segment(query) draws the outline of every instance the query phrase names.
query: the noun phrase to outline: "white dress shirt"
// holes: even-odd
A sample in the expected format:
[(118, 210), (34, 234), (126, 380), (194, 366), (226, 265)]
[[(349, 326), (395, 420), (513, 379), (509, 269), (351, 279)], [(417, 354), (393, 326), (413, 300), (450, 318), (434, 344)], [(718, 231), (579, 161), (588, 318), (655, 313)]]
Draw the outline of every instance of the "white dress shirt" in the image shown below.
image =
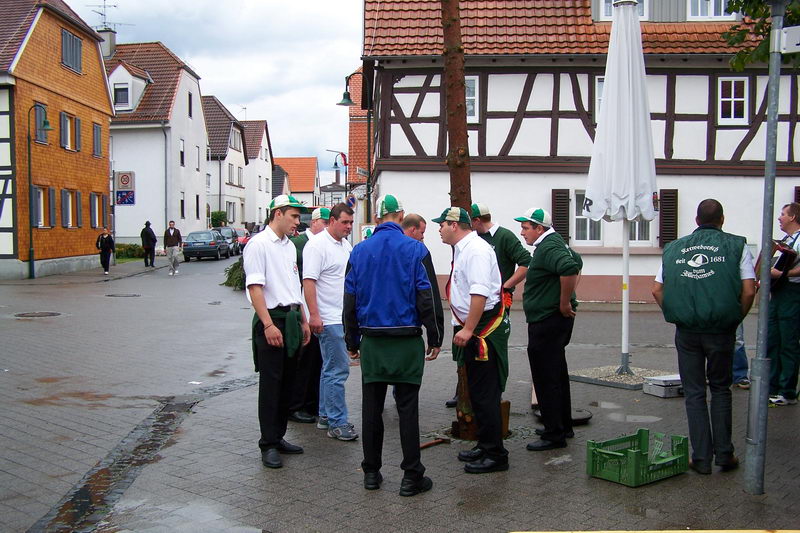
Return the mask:
[[(268, 225), (265, 229), (251, 238), (244, 250), (243, 257), (243, 264), (246, 276), (246, 286), (262, 284), (267, 307), (271, 309), (280, 306), (296, 305), (301, 303), (301, 290), (297, 262), (297, 253), (294, 245), (285, 235), (281, 240)], [(249, 301), (251, 295), (246, 291)]]
[(352, 247), (347, 239), (335, 240), (327, 228), (309, 240), (303, 251), (303, 278), (316, 281), (317, 305), (324, 326), (342, 324), (344, 284), (346, 268)]
[[(452, 310), (462, 321), (466, 321), (469, 311), (472, 295), (486, 296), (484, 311), (494, 308), (500, 300), (501, 286), (501, 277), (495, 252), (490, 245), (473, 231), (459, 241), (454, 247), (454, 260), (449, 299)], [(451, 320), (453, 325), (459, 324), (455, 317)]]

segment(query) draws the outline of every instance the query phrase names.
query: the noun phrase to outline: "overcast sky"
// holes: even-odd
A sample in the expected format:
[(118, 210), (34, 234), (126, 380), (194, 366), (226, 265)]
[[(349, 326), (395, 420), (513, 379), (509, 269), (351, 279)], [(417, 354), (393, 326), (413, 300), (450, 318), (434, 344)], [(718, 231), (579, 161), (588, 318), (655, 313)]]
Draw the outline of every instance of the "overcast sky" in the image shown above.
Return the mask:
[[(347, 151), (347, 109), (336, 105), (344, 89), (344, 77), (360, 65), (362, 14), (361, 0), (180, 0), (108, 0), (119, 7), (107, 9), (109, 22), (122, 23), (116, 27), (118, 43), (161, 41), (198, 73), (202, 94), (217, 96), (238, 119), (267, 119), (274, 157), (318, 156), (320, 171), (324, 173), (330, 169), (334, 156), (325, 149)], [(68, 4), (90, 25), (96, 28), (101, 22), (101, 16), (93, 12), (103, 0), (67, 0)]]

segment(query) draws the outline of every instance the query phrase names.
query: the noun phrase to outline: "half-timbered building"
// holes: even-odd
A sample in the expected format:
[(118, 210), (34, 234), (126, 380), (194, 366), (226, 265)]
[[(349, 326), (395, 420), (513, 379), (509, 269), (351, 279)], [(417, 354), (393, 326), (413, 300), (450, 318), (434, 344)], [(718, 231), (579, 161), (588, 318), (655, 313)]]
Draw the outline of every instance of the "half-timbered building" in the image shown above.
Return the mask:
[[(585, 265), (578, 296), (590, 300), (620, 299), (622, 223), (595, 222), (584, 217), (581, 209), (599, 108), (602, 104), (604, 68), (611, 27), (611, 0), (539, 0), (491, 2), (460, 1), (462, 33), (466, 60), (466, 102), (472, 177), (472, 199), (489, 205), (495, 222), (518, 231), (514, 218), (533, 205), (551, 210), (555, 226), (583, 256)], [(650, 301), (649, 289), (665, 243), (694, 229), (695, 206), (706, 197), (718, 198), (726, 209), (725, 230), (746, 236), (751, 247), (759, 246), (766, 134), (767, 66), (756, 65), (739, 74), (728, 67), (734, 50), (720, 36), (736, 19), (724, 12), (724, 3), (689, 0), (639, 0), (659, 192), (659, 212), (655, 221), (632, 224), (631, 299)], [(374, 117), (374, 198), (387, 192), (399, 196), (406, 208), (429, 218), (449, 204), (449, 180), (445, 160), (447, 145), (440, 2), (432, 0), (410, 2), (366, 0), (364, 14), (364, 108), (371, 104)], [(787, 71), (781, 78), (778, 137), (777, 207), (798, 197), (800, 144), (798, 129), (798, 74)], [(434, 229), (427, 241), (439, 273), (447, 273), (451, 251), (439, 243)]]

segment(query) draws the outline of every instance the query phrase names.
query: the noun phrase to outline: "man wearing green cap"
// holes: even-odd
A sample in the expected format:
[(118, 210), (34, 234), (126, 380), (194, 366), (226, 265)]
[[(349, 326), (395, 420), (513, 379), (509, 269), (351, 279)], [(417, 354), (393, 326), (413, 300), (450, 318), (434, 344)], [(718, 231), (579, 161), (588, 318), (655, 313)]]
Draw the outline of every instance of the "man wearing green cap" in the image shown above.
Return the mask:
[(535, 431), (541, 436), (540, 440), (528, 444), (527, 449), (533, 452), (565, 447), (567, 438), (573, 436), (570, 388), (565, 349), (571, 338), (577, 306), (574, 290), (582, 264), (580, 256), (569, 248), (563, 238), (552, 227), (552, 219), (548, 212), (539, 208), (530, 208), (523, 216), (514, 218), (521, 223), (521, 234), (528, 245), (535, 246), (527, 274), (523, 298), (523, 306), (528, 326), (528, 354), (532, 377), (545, 429)]
[(443, 242), (454, 247), (453, 268), (447, 285), (454, 329), (453, 356), (459, 366), (465, 366), (470, 397), (478, 427), (478, 443), (473, 449), (459, 452), (458, 459), (467, 463), (464, 471), (477, 474), (508, 470), (508, 453), (503, 445), (500, 401), (508, 375), (508, 359), (507, 350), (510, 327), (501, 296), (501, 278), (496, 256), (490, 245), (471, 230), (471, 217), (464, 208), (450, 207), (432, 221), (440, 224), (439, 232)]
[[(320, 372), (322, 363), (319, 342), (316, 336), (312, 335), (308, 344), (302, 349), (298, 359), (292, 398), (289, 408), (289, 420), (301, 423), (315, 423), (318, 412)], [(303, 265), (302, 260), (304, 247), (311, 237), (318, 234), (327, 227), (330, 216), (330, 209), (323, 206), (312, 211), (310, 227), (298, 236), (290, 237), (297, 250), (297, 261), (300, 279), (302, 284)]]
[[(351, 357), (361, 359), (362, 385), (362, 428), (364, 487), (368, 490), (376, 490), (381, 486), (382, 447), (384, 432), (382, 416), (388, 384), (394, 385), (403, 459), (401, 465), (404, 474), (400, 489), (400, 496), (412, 496), (431, 489), (432, 481), (424, 475), (425, 469), (421, 462), (419, 442), (418, 398), (425, 360), (434, 360), (438, 355), (443, 339), (443, 313), (438, 291), (434, 291), (436, 280), (430, 255), (424, 244), (403, 234), (401, 226), (404, 216), (403, 206), (394, 195), (385, 195), (378, 199), (376, 213), (380, 222), (370, 238), (358, 244), (351, 254), (345, 283), (344, 306), (345, 338)], [(427, 335), (427, 351), (421, 334), (423, 324)]]
[(283, 465), (280, 454), (301, 454), (303, 449), (286, 441), (284, 437), (287, 428), (288, 408), (293, 386), (297, 355), (301, 347), (309, 342), (310, 331), (301, 307), (301, 291), (296, 259), (296, 250), (287, 236), (294, 233), (305, 207), (292, 196), (282, 195), (273, 199), (269, 208), (268, 226), (250, 240), (244, 251), (243, 261), (246, 278), (247, 295), (255, 310), (252, 329), (252, 341), (256, 370), (259, 374), (258, 415), (261, 435), (258, 443), (262, 453), (262, 463), (269, 468), (279, 468)]

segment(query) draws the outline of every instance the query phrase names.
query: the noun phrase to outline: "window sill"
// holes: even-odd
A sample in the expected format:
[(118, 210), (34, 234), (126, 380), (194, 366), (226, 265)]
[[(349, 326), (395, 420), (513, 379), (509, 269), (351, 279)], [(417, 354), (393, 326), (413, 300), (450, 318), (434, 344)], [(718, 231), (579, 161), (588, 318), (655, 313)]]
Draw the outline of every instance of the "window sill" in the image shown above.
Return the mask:
[(83, 72), (75, 69), (69, 66), (62, 62), (61, 61), (61, 66), (67, 70), (77, 75), (82, 76), (83, 76)]
[[(572, 246), (572, 249), (582, 255), (622, 255), (622, 247), (587, 246)], [(663, 250), (659, 247), (645, 246), (638, 246), (633, 244), (629, 247), (630, 255), (662, 255)]]

